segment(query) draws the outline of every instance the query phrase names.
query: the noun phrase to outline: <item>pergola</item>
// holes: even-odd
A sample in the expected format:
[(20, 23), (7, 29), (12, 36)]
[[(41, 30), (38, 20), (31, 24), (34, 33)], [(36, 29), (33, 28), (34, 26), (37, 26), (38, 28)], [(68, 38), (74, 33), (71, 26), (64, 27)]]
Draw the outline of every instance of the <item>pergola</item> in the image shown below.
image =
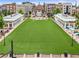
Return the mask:
[(78, 20), (76, 18), (69, 15), (63, 14), (55, 14), (57, 15), (53, 15), (55, 16), (55, 20), (60, 24), (61, 24), (61, 27), (62, 25), (65, 29), (68, 25), (68, 27), (73, 27), (74, 29), (75, 25), (75, 21)]
[(14, 15), (5, 16), (3, 19), (6, 25), (5, 27), (9, 28), (13, 28), (15, 26), (22, 20), (23, 20), (23, 15), (19, 14), (12, 14)]

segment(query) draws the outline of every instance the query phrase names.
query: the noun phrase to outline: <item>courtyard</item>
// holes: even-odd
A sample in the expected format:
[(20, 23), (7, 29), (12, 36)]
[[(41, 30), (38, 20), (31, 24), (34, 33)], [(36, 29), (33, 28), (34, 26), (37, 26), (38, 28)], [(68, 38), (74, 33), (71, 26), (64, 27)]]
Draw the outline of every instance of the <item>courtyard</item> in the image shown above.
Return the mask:
[(4, 54), (10, 51), (10, 45), (11, 45), (10, 41), (13, 40), (14, 46), (14, 53), (17, 54), (25, 54), (23, 53), (30, 54), (34, 54), (38, 52), (40, 53), (51, 54), (49, 53), (54, 54), (64, 54), (62, 53), (66, 52), (70, 54), (78, 54), (79, 52), (79, 44), (77, 44), (74, 40), (73, 43), (73, 48), (72, 45), (72, 38), (65, 33), (59, 26), (50, 19), (44, 20), (36, 20), (28, 19), (26, 20), (18, 27), (8, 36), (5, 38), (6, 45), (4, 47), (3, 42), (4, 42), (3, 40), (0, 44), (0, 54)]

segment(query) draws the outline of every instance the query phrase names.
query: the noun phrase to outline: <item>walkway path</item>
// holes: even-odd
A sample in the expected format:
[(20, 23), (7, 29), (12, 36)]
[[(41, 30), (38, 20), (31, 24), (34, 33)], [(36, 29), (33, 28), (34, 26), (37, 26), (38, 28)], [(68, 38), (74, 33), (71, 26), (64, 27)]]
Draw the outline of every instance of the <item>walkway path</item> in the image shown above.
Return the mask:
[(31, 17), (31, 19), (36, 20), (45, 20), (49, 18), (47, 17)]

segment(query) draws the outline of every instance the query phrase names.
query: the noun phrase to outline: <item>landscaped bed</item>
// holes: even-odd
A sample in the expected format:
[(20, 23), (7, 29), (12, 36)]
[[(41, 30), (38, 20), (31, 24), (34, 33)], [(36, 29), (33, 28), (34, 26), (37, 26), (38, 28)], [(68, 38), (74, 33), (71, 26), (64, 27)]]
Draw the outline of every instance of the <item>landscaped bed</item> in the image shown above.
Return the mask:
[(65, 52), (72, 54), (78, 54), (79, 52), (79, 44), (77, 44), (74, 40), (73, 48), (72, 45), (72, 38), (69, 37), (61, 28), (50, 19), (46, 20), (33, 20), (29, 19), (27, 20), (18, 27), (7, 37), (6, 36), (5, 43), (6, 41), (6, 46), (3, 45), (3, 41), (4, 42), (3, 40), (0, 44), (0, 54), (3, 53), (8, 53), (6, 52), (10, 51), (10, 43), (12, 39), (14, 43), (14, 53), (19, 54), (25, 54), (23, 53), (30, 54), (39, 52), (40, 53), (51, 54), (49, 53), (54, 54), (61, 54)]

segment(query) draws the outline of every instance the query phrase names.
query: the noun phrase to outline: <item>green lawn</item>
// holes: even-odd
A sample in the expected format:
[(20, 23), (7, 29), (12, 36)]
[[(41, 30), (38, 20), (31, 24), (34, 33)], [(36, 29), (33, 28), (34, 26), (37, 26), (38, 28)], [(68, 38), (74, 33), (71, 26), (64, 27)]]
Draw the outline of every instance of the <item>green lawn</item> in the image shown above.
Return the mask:
[(0, 53), (5, 53), (9, 51), (10, 49), (10, 41), (13, 40), (14, 42), (14, 53), (18, 53), (16, 54), (20, 53), (18, 54), (28, 53), (32, 54), (33, 53), (37, 53), (37, 52), (49, 54), (50, 53), (57, 54), (64, 53), (66, 51), (69, 53), (74, 54), (78, 54), (79, 52), (79, 44), (77, 44), (74, 40), (74, 44), (73, 48), (71, 45), (72, 41), (72, 38), (71, 38), (57, 25), (52, 21), (50, 19), (46, 20), (29, 20), (31, 19), (27, 20), (23, 23), (10, 34), (6, 39), (6, 46), (3, 46), (3, 42), (0, 43)]

